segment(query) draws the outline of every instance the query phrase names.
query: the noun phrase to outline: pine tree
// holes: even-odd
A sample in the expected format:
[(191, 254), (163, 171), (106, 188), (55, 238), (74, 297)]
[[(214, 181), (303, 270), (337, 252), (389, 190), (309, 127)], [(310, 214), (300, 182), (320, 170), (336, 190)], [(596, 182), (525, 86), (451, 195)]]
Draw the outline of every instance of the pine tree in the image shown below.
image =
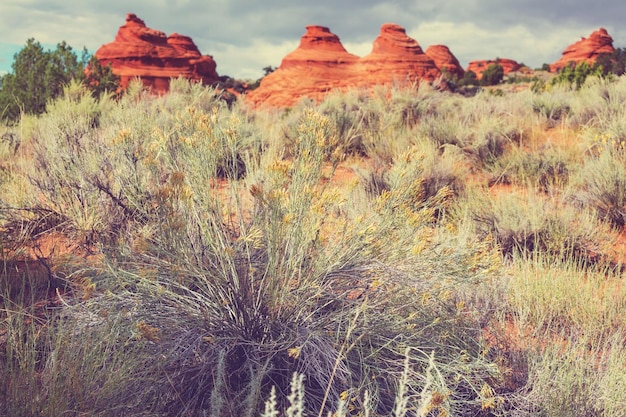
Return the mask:
[[(0, 100), (0, 118), (7, 120), (17, 120), (22, 112), (32, 114), (40, 114), (44, 112), (48, 101), (61, 95), (65, 86), (72, 80), (83, 82), (98, 97), (106, 91), (116, 91), (120, 79), (114, 75), (110, 67), (102, 67), (95, 57), (89, 59), (89, 52), (84, 48), (80, 61), (71, 47), (64, 41), (58, 44), (54, 51), (45, 51), (39, 42), (31, 38), (27, 42), (24, 48), (15, 55), (11, 73), (7, 74), (1, 79)], [(85, 69), (88, 64), (89, 68), (86, 75)]]
[(45, 78), (48, 57), (40, 43), (31, 38), (27, 42), (25, 47), (15, 55), (11, 73), (4, 75), (2, 82), (2, 89), (0, 93), (0, 110), (3, 118), (16, 120), (19, 116), (21, 111), (38, 114), (42, 113), (45, 109), (47, 98)]

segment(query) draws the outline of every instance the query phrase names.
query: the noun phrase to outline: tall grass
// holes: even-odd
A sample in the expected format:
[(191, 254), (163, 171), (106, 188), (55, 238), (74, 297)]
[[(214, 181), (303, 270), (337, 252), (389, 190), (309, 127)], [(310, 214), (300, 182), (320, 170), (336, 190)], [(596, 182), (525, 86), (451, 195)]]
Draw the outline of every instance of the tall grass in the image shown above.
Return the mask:
[(519, 399), (522, 405), (521, 415), (621, 415), (626, 399), (623, 393), (626, 381), (623, 377), (626, 364), (623, 359), (623, 340), (626, 328), (622, 312), (626, 301), (620, 275), (601, 269), (589, 270), (572, 261), (556, 262), (540, 257), (530, 262), (516, 263), (511, 272), (508, 288), (510, 312), (521, 329), (525, 329), (518, 337), (517, 344), (530, 346), (527, 390)]

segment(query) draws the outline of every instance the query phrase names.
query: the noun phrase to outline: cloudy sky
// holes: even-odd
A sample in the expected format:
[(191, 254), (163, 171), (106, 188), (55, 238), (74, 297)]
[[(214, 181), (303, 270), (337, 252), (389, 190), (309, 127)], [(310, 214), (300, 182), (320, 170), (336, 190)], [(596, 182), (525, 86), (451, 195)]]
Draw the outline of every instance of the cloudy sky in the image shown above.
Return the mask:
[(297, 47), (307, 24), (327, 26), (339, 37), (348, 51), (360, 56), (368, 55), (382, 23), (396, 23), (405, 27), (409, 36), (417, 40), (424, 49), (433, 44), (446, 44), (466, 68), (469, 61), (479, 59), (510, 58), (534, 67), (556, 61), (565, 47), (600, 27), (606, 28), (614, 40), (614, 47), (626, 47), (626, 7), (623, 0), (429, 0), (123, 0), (0, 0), (0, 73), (11, 71), (13, 55), (23, 47), (29, 37), (35, 38), (47, 49), (54, 49), (57, 43), (64, 40), (78, 52), (84, 47), (93, 53), (103, 44), (113, 41), (119, 27), (124, 24), (126, 13), (133, 12), (143, 19), (148, 27), (170, 34), (174, 32), (191, 36), (203, 54), (212, 55), (216, 61), (218, 74), (244, 79), (255, 79), (261, 76), (263, 67), (279, 65), (283, 56)]

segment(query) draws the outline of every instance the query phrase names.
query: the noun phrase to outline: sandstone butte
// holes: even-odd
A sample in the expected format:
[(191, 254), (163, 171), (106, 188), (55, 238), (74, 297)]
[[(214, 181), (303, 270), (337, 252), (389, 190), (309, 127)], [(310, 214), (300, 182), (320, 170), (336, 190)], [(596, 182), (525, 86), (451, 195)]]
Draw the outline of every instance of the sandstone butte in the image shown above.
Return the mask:
[(327, 93), (332, 90), (344, 87), (347, 79), (352, 79), (354, 72), (354, 64), (359, 60), (358, 56), (348, 53), (341, 43), (338, 37), (325, 27), (311, 25), (306, 27), (306, 33), (302, 36), (299, 47), (284, 57), (279, 68), (262, 79), (260, 86), (246, 95), (246, 100), (256, 104), (262, 103), (272, 107), (284, 107), (291, 106), (302, 97), (309, 97), (315, 100), (320, 100)]
[(379, 35), (374, 42), (372, 52), (358, 61), (356, 84), (365, 85), (382, 85), (392, 83), (413, 83), (422, 79), (433, 81), (441, 75), (441, 71), (430, 57), (425, 54), (418, 42), (408, 36), (404, 28), (398, 25), (386, 23), (382, 25)]
[(383, 24), (370, 54), (361, 58), (346, 51), (337, 35), (333, 34), (327, 27), (317, 26), (307, 26), (298, 48), (284, 57), (278, 69), (262, 79), (260, 86), (247, 94), (246, 99), (254, 105), (264, 105), (272, 107), (290, 107), (304, 97), (320, 102), (329, 91), (354, 87), (368, 88), (377, 85), (389, 85), (393, 83), (412, 83), (418, 80), (435, 81), (441, 74), (441, 70), (432, 58), (425, 54), (420, 45), (406, 34), (405, 29), (399, 25)]
[(550, 65), (550, 72), (556, 72), (572, 63), (576, 64), (585, 61), (591, 64), (595, 62), (599, 55), (614, 53), (613, 40), (604, 27), (592, 32), (588, 38), (583, 37), (578, 41), (570, 45), (564, 50), (560, 59), (554, 63)]
[(174, 33), (168, 37), (165, 33), (146, 27), (145, 22), (130, 12), (126, 18), (125, 24), (119, 28), (115, 41), (104, 45), (97, 50), (95, 55), (102, 65), (111, 64), (113, 72), (121, 77), (120, 86), (123, 90), (133, 78), (140, 77), (144, 85), (150, 88), (154, 93), (163, 93), (169, 90), (170, 79), (181, 76), (208, 85), (218, 81), (215, 62), (211, 56), (202, 55), (190, 37)]
[(431, 45), (426, 49), (425, 54), (431, 58), (439, 69), (457, 77), (462, 78), (465, 72), (458, 60), (452, 53), (448, 47), (444, 45)]
[(476, 75), (479, 80), (482, 76), (482, 74), (491, 64), (498, 64), (502, 66), (505, 74), (521, 70), (523, 67), (523, 65), (511, 59), (503, 58), (497, 58), (494, 60), (479, 60), (471, 61), (468, 65), (466, 71), (473, 71)]

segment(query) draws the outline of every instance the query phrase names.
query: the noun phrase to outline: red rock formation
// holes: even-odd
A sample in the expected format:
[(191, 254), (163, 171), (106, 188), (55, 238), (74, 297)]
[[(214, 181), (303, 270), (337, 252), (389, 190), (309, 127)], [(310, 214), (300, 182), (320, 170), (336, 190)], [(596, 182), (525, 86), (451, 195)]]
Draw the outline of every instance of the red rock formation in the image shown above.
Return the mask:
[(372, 52), (365, 57), (361, 58), (347, 52), (336, 35), (330, 32), (328, 28), (319, 26), (308, 26), (298, 48), (286, 56), (277, 70), (265, 77), (258, 88), (248, 93), (247, 100), (256, 105), (262, 104), (277, 107), (291, 106), (305, 96), (320, 102), (329, 91), (354, 87), (366, 87), (397, 82), (412, 82), (419, 79), (433, 80), (439, 77), (441, 73), (432, 59), (425, 54), (418, 43), (406, 35), (404, 28), (393, 24), (386, 24), (382, 26), (380, 34), (374, 43)]
[(163, 32), (146, 27), (145, 23), (134, 14), (128, 13), (125, 24), (119, 28), (115, 41), (104, 45), (96, 51), (95, 55), (103, 66), (111, 63), (113, 72), (120, 76), (121, 88), (125, 88), (131, 79), (140, 77), (144, 85), (151, 88), (154, 92), (161, 93), (166, 92), (169, 88), (169, 80), (180, 76), (208, 84), (217, 82), (216, 64), (211, 56), (201, 54), (191, 38), (174, 33), (168, 37)]
[(444, 45), (430, 45), (424, 53), (432, 59), (439, 70), (455, 76), (459, 78), (462, 78), (465, 72), (458, 60), (452, 53), (448, 47)]
[(511, 59), (503, 58), (497, 58), (494, 60), (478, 60), (470, 62), (466, 71), (473, 71), (476, 75), (479, 80), (482, 76), (482, 72), (486, 70), (490, 65), (494, 64), (498, 64), (502, 66), (505, 74), (512, 72), (517, 71), (523, 68), (521, 64)]
[(307, 26), (298, 48), (284, 57), (278, 69), (262, 79), (259, 88), (248, 93), (247, 99), (256, 104), (262, 104), (275, 107), (283, 107), (292, 106), (304, 96), (319, 101), (331, 90), (344, 87), (349, 79), (353, 77), (354, 65), (358, 60), (358, 56), (348, 53), (342, 45), (338, 36), (332, 33), (328, 28), (320, 26)]
[(600, 54), (610, 54), (614, 52), (613, 39), (604, 28), (600, 28), (592, 33), (588, 38), (583, 37), (578, 41), (570, 45), (564, 50), (560, 59), (554, 63), (550, 65), (550, 72), (556, 72), (572, 63), (576, 64), (585, 61), (592, 65)]
[(441, 75), (441, 71), (437, 67), (432, 59), (424, 53), (418, 42), (408, 36), (403, 27), (395, 24), (383, 24), (379, 35), (374, 42), (372, 52), (359, 60), (359, 79), (356, 83), (364, 85), (387, 84), (392, 82), (409, 83), (422, 79), (433, 81)]
[(331, 66), (344, 67), (357, 61), (359, 56), (348, 53), (341, 43), (339, 37), (331, 32), (328, 27), (310, 25), (306, 27), (306, 33), (302, 36), (300, 44), (298, 48), (283, 58), (280, 68), (285, 69), (310, 65), (325, 67)]

